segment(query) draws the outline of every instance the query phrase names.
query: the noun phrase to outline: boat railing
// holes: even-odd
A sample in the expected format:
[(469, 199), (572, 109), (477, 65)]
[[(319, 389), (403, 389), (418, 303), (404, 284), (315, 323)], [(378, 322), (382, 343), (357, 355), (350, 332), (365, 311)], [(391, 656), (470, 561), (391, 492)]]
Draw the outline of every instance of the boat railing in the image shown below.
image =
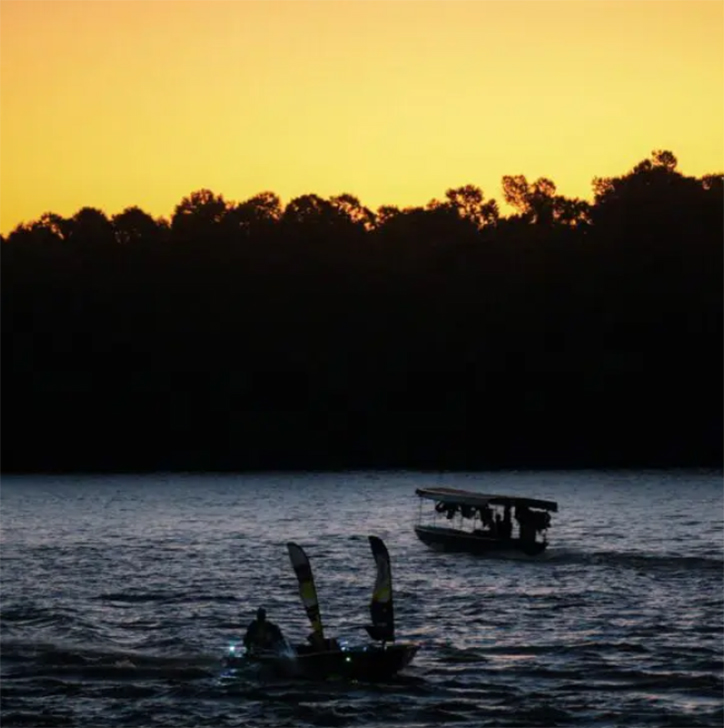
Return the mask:
[(430, 501), (432, 509), (424, 509), (421, 497), (417, 521), (418, 525), (453, 529), (493, 538), (530, 538), (532, 533), (533, 541), (539, 533), (543, 542), (547, 542), (547, 530), (550, 525), (550, 515), (547, 511), (523, 505), (512, 506), (495, 503), (482, 506), (472, 506), (465, 503), (456, 503), (448, 500)]

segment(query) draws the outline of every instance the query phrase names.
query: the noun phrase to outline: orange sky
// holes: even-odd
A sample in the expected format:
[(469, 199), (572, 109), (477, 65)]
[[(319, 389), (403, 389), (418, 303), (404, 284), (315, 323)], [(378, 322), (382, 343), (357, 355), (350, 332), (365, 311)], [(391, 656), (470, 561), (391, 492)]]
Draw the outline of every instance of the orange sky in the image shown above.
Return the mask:
[(182, 197), (204, 186), (238, 202), (266, 189), (279, 193), (284, 203), (301, 194), (355, 194), (366, 206), (424, 204), (450, 187), (473, 183), (502, 203), (502, 175), (550, 176), (562, 194), (591, 198), (591, 177), (624, 173), (655, 149), (672, 149), (683, 172), (695, 176), (724, 169), (724, 3), (720, 0), (424, 0), (81, 0), (0, 0), (0, 233), (51, 210), (68, 217), (87, 204), (112, 215), (131, 205), (168, 218)]

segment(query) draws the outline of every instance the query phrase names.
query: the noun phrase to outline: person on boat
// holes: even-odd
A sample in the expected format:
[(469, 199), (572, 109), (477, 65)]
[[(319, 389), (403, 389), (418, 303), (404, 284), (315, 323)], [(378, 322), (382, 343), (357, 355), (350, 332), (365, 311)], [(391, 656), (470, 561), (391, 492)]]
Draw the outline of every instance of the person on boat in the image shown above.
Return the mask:
[(512, 536), (512, 534), (511, 505), (506, 504), (504, 510), (503, 526), (502, 537), (505, 539), (510, 539)]
[(528, 543), (533, 544), (536, 540), (536, 532), (535, 515), (525, 506), (518, 506), (515, 517), (519, 524), (519, 535), (521, 543)]
[(496, 538), (500, 539), (504, 538), (504, 526), (502, 517), (500, 513), (496, 513), (495, 516), (493, 532)]
[(248, 652), (253, 653), (266, 650), (273, 650), (281, 648), (285, 642), (282, 632), (278, 626), (266, 619), (266, 611), (262, 606), (257, 610), (256, 619), (249, 624), (243, 642)]
[(480, 509), (480, 515), (483, 529), (487, 529), (492, 530), (494, 526), (493, 512), (491, 508), (487, 505)]

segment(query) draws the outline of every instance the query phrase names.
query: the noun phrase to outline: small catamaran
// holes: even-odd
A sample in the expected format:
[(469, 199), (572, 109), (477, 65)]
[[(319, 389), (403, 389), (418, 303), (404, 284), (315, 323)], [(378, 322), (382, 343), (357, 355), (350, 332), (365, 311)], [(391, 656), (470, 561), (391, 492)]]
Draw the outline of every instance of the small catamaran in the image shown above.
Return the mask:
[(389, 554), (383, 541), (375, 536), (368, 536), (377, 571), (370, 607), (371, 625), (364, 626), (372, 642), (352, 646), (343, 640), (325, 637), (311, 565), (305, 551), (297, 543), (289, 542), (287, 548), (299, 586), (300, 596), (312, 628), (306, 644), (289, 645), (286, 650), (249, 655), (238, 645), (233, 645), (226, 661), (231, 667), (255, 662), (271, 668), (275, 674), (314, 679), (335, 677), (372, 682), (391, 678), (409, 664), (418, 650), (420, 645), (407, 642), (395, 642), (394, 614), (392, 592), (392, 581)]

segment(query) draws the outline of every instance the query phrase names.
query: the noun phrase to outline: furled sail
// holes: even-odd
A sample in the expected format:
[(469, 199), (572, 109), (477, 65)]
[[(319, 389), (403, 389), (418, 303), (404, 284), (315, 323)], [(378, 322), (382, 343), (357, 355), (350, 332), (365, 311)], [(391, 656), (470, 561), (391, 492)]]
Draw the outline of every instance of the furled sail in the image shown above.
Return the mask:
[(301, 598), (313, 630), (312, 639), (324, 641), (323, 628), (315, 584), (309, 560), (303, 549), (293, 542), (288, 542), (287, 546), (291, 562), (298, 580)]
[(394, 641), (394, 622), (391, 569), (389, 555), (386, 547), (382, 540), (374, 535), (368, 537), (377, 568), (377, 574), (370, 606), (372, 625), (366, 627), (367, 631), (372, 639), (383, 641)]

